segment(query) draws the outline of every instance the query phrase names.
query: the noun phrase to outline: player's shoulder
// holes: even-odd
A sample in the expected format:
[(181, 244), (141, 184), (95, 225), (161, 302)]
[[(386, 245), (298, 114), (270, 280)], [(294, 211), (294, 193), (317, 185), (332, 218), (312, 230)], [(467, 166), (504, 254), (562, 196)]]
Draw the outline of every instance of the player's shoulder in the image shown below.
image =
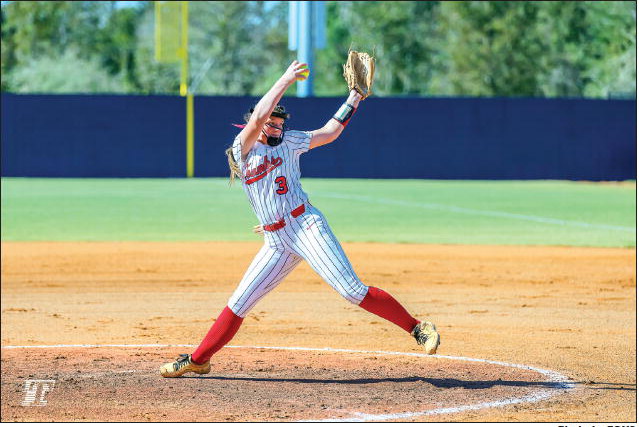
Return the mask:
[(307, 131), (290, 130), (286, 132), (284, 136), (284, 141), (285, 145), (295, 152), (298, 153), (303, 153), (309, 150), (310, 142), (312, 138), (312, 133)]
[(311, 132), (307, 131), (293, 130), (289, 130), (285, 132), (285, 138), (296, 139), (303, 139), (307, 138), (311, 136)]
[(284, 137), (284, 141), (289, 142), (293, 144), (300, 144), (304, 142), (312, 137), (312, 133), (308, 131), (293, 130), (285, 131)]

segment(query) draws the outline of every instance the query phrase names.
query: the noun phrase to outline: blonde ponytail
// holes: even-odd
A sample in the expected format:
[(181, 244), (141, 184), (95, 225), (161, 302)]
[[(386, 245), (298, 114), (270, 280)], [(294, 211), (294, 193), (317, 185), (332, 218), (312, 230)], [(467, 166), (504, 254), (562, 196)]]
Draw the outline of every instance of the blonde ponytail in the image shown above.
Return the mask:
[(241, 172), (239, 166), (235, 160), (233, 154), (233, 150), (231, 146), (224, 152), (227, 156), (228, 163), (230, 171), (229, 186), (232, 185), (236, 177), (241, 179)]

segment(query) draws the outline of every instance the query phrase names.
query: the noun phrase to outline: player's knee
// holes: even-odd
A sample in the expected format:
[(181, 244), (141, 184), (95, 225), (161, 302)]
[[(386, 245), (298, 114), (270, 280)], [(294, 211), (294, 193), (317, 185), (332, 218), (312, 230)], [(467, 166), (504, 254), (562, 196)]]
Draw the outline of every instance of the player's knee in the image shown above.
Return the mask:
[(345, 289), (343, 294), (342, 292), (342, 296), (350, 302), (355, 305), (359, 305), (365, 297), (368, 292), (368, 286), (364, 285), (363, 283), (358, 281)]
[(237, 301), (232, 298), (228, 301), (227, 307), (228, 306), (231, 311), (237, 316), (243, 318), (246, 316), (252, 307), (248, 307), (240, 305)]

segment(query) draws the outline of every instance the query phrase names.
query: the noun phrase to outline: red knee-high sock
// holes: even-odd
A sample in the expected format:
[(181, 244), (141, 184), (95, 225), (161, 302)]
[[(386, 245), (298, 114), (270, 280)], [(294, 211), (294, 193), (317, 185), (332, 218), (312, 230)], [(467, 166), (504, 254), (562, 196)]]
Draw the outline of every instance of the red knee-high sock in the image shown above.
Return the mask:
[(237, 332), (241, 325), (244, 319), (234, 314), (232, 310), (227, 305), (221, 313), (210, 329), (200, 345), (191, 356), (194, 363), (198, 364), (202, 364), (209, 360), (212, 356), (231, 340)]
[(369, 287), (367, 295), (358, 306), (393, 323), (410, 333), (419, 322), (419, 321), (410, 315), (404, 307), (389, 294), (383, 290), (373, 287)]

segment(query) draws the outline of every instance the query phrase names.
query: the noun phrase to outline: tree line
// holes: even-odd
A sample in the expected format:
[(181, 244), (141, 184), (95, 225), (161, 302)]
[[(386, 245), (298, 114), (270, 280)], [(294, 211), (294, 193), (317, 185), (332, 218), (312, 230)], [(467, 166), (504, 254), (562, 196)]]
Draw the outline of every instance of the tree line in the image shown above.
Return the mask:
[[(317, 51), (314, 69), (315, 95), (320, 96), (339, 96), (346, 92), (341, 70), (349, 47), (374, 52), (378, 63), (374, 93), (379, 96), (489, 96), (576, 97), (602, 98), (636, 97), (636, 2), (614, 1), (445, 1), (406, 2), (401, 1), (326, 1), (327, 47)], [(179, 86), (179, 69), (177, 65), (156, 63), (154, 56), (154, 2), (137, 2), (133, 7), (122, 7), (115, 1), (12, 1), (3, 3), (1, 10), (1, 88), (4, 93), (95, 93), (176, 94)], [(211, 95), (262, 95), (296, 55), (288, 49), (288, 3), (280, 1), (208, 1), (189, 3), (189, 31), (190, 75), (199, 81), (195, 93)]]

